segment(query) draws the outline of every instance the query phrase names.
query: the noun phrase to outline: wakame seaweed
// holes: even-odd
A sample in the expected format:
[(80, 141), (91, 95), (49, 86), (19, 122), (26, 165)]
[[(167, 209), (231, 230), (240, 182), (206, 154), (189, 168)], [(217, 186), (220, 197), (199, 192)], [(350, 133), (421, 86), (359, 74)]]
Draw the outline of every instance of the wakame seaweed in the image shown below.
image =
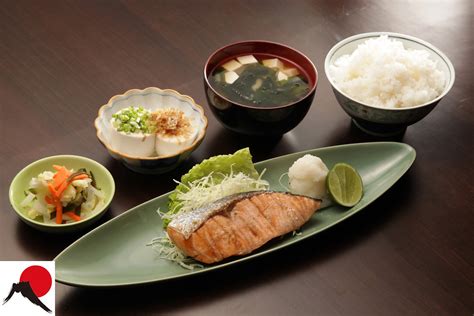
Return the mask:
[(284, 80), (277, 80), (278, 69), (267, 67), (259, 63), (254, 63), (240, 67), (238, 79), (231, 84), (226, 83), (224, 79), (224, 72), (218, 72), (209, 77), (213, 87), (224, 96), (231, 100), (245, 105), (266, 107), (286, 105), (294, 102), (304, 97), (309, 91), (309, 84), (300, 76), (294, 76)]

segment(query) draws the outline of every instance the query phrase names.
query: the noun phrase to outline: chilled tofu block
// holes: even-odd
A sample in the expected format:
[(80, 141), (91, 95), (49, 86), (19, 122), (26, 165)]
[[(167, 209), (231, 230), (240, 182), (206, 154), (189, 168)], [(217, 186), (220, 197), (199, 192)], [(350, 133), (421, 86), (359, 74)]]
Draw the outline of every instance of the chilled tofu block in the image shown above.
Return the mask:
[(156, 134), (156, 145), (155, 149), (159, 156), (163, 156), (174, 155), (180, 152), (191, 145), (197, 137), (198, 131), (197, 129), (191, 129), (193, 130), (189, 133), (177, 135), (161, 134)]
[(233, 71), (230, 71), (226, 72), (224, 76), (225, 76), (225, 82), (228, 84), (233, 84), (239, 77), (237, 73)]
[(286, 68), (281, 71), (289, 77), (292, 77), (298, 75), (299, 73), (298, 69), (296, 68)]
[(228, 71), (234, 71), (242, 66), (239, 62), (234, 59), (231, 60), (222, 65), (223, 68)]
[(247, 56), (243, 56), (237, 57), (238, 63), (239, 61), (242, 65), (256, 63), (259, 61), (252, 55), (245, 55)]
[(123, 154), (135, 157), (149, 157), (155, 155), (155, 134), (132, 133), (119, 132), (111, 125), (109, 133), (110, 146), (115, 150)]
[(277, 75), (277, 79), (278, 81), (287, 80), (288, 78), (288, 76), (281, 71), (278, 71)]
[(284, 67), (283, 63), (277, 58), (274, 58), (270, 59), (266, 59), (262, 61), (263, 65), (267, 67), (274, 68), (283, 69)]

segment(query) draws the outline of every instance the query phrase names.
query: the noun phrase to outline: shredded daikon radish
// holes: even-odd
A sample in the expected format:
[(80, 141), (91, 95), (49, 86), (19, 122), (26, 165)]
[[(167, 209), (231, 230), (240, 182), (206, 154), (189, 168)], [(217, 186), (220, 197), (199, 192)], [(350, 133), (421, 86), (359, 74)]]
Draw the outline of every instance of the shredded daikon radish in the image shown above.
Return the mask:
[[(213, 174), (212, 172), (208, 175), (186, 185), (187, 191), (185, 192), (178, 191), (178, 199), (181, 200), (179, 212), (169, 212), (162, 215), (163, 219), (171, 220), (178, 214), (184, 212), (188, 212), (216, 201), (222, 198), (230, 195), (239, 193), (263, 190), (268, 190), (269, 186), (268, 182), (262, 179), (265, 170), (255, 179), (241, 172), (234, 174), (233, 170), (229, 175), (222, 174), (222, 179), (219, 183), (215, 183)], [(176, 183), (180, 183), (179, 181), (175, 181)]]
[[(159, 254), (160, 258), (175, 262), (182, 266), (182, 267), (190, 270), (194, 270), (196, 268), (203, 268), (203, 265), (197, 263), (191, 258), (187, 256), (180, 249), (174, 245), (166, 233), (164, 235), (154, 238), (150, 242), (147, 246), (152, 246)], [(161, 217), (161, 213), (159, 212), (159, 213)]]

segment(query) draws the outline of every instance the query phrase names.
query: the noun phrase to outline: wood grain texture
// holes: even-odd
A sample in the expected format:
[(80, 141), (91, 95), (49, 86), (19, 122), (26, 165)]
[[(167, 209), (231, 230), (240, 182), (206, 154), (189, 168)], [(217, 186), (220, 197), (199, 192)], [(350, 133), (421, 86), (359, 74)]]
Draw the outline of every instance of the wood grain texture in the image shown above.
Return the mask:
[[(134, 206), (173, 188), (172, 178), (177, 178), (194, 164), (212, 155), (232, 152), (244, 146), (250, 146), (256, 161), (302, 150), (339, 144), (378, 140), (359, 132), (338, 105), (324, 74), (323, 64), (326, 53), (339, 40), (357, 33), (382, 30), (409, 34), (430, 42), (448, 55), (456, 68), (456, 81), (452, 90), (424, 120), (412, 126), (400, 140), (417, 149), (417, 159), (408, 173), (390, 190), (360, 214), (307, 241), (259, 259), (201, 276), (133, 289), (94, 290), (74, 288), (57, 284), (57, 315), (114, 314), (247, 315), (471, 315), (474, 311), (474, 224), (473, 147), (474, 117), (472, 88), (473, 76), (472, 0), (442, 1), (207, 1), (111, 1), (21, 1), (6, 0), (0, 7), (0, 173), (0, 260), (49, 260), (82, 234), (58, 238), (35, 231), (20, 222), (8, 203), (8, 184), (19, 170), (34, 160), (56, 154), (75, 154), (89, 157), (105, 165), (113, 174), (117, 186), (116, 195), (103, 222)], [(265, 39), (284, 43), (302, 51), (315, 63), (321, 77), (312, 108), (299, 126), (279, 139), (269, 140), (241, 137), (223, 129), (213, 117), (206, 104), (202, 80), (203, 65), (209, 54), (220, 46), (243, 39)], [(96, 139), (93, 124), (98, 108), (112, 96), (133, 88), (144, 88), (149, 86), (174, 89), (191, 96), (204, 107), (209, 118), (208, 134), (200, 147), (183, 166), (167, 175), (146, 176), (133, 173), (111, 158)]]

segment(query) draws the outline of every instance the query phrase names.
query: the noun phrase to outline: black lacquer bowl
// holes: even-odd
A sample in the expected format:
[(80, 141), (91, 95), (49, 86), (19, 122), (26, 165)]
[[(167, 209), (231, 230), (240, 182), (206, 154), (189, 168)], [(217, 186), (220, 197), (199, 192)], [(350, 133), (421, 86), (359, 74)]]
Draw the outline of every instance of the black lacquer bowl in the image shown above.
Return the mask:
[[(310, 59), (300, 52), (292, 48), (282, 44), (265, 41), (244, 41), (225, 46), (215, 51), (208, 59), (204, 68), (204, 86), (208, 103), (214, 115), (223, 126), (235, 132), (248, 135), (265, 136), (275, 136), (282, 135), (296, 127), (304, 118), (312, 104), (314, 98), (318, 80), (318, 74), (316, 68)], [(213, 72), (223, 61), (232, 57), (246, 54), (264, 54), (288, 60), (297, 65), (304, 73), (309, 83), (310, 89), (308, 93), (302, 98), (295, 102), (280, 106), (276, 106), (266, 105), (265, 107), (244, 105), (228, 99), (214, 89), (209, 82), (208, 78)]]

